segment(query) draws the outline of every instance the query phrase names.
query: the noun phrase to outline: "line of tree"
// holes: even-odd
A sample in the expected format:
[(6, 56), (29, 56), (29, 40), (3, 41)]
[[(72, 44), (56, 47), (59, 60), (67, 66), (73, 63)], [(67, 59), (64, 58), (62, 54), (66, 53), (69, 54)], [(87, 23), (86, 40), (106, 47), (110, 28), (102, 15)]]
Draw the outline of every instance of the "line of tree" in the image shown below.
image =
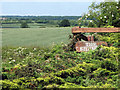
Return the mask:
[(66, 19), (71, 20), (77, 20), (82, 16), (2, 16), (0, 17), (7, 18), (9, 20), (62, 20)]

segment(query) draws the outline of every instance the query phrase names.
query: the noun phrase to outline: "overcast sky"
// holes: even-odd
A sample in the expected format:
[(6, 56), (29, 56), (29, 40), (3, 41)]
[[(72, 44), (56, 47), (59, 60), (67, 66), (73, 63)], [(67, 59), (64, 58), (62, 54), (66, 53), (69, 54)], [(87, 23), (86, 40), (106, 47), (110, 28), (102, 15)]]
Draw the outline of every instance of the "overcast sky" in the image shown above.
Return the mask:
[(105, 1), (103, 0), (0, 0), (0, 15), (28, 15), (41, 16), (45, 16), (43, 15), (48, 16), (80, 16), (84, 13), (88, 12), (88, 6), (90, 6), (93, 1), (98, 1), (96, 2)]

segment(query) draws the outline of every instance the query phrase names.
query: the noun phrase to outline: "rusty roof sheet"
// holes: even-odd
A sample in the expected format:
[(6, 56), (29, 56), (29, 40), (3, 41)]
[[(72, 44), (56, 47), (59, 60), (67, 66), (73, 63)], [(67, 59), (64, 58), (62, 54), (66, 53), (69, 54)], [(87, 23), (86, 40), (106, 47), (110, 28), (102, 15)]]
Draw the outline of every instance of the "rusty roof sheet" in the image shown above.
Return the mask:
[(72, 29), (72, 33), (79, 33), (83, 32), (84, 33), (97, 32), (109, 32), (107, 33), (112, 32), (120, 32), (120, 27), (118, 28), (85, 28), (73, 27)]

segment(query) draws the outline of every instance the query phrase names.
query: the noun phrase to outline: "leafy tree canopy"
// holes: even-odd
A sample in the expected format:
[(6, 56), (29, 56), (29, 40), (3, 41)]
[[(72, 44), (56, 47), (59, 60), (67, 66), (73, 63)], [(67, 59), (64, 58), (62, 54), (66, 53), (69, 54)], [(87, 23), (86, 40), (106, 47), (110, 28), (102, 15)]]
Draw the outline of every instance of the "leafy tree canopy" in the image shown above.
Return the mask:
[(89, 11), (88, 13), (83, 15), (83, 17), (79, 19), (80, 24), (82, 20), (87, 20), (89, 17), (90, 21), (89, 20), (90, 24), (87, 26), (92, 27), (96, 27), (94, 26), (101, 27), (111, 25), (111, 26), (120, 27), (120, 0), (119, 2), (112, 0), (106, 0), (108, 1), (98, 3), (94, 2), (89, 6)]

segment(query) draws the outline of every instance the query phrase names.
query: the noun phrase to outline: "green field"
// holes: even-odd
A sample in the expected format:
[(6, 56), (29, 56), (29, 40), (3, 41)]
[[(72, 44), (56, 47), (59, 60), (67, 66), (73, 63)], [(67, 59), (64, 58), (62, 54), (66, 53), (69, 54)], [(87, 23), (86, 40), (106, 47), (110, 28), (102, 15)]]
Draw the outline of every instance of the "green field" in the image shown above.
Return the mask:
[(2, 24), (2, 28), (19, 28), (20, 27), (20, 23), (17, 23), (13, 24)]
[[(28, 23), (28, 26), (31, 28), (40, 28), (53, 27), (57, 27), (57, 25), (48, 24), (40, 23)], [(20, 23), (16, 23), (14, 24), (2, 24), (2, 28), (20, 28), (21, 23), (20, 25)]]
[(2, 31), (2, 45), (5, 46), (35, 46), (46, 47), (50, 46), (54, 43), (56, 44), (60, 44), (61, 42), (68, 43), (69, 41), (68, 37), (69, 35), (70, 33), (71, 35), (71, 28), (73, 27), (62, 27), (64, 28), (55, 27), (47, 28), (49, 27), (45, 28), (3, 28)]

